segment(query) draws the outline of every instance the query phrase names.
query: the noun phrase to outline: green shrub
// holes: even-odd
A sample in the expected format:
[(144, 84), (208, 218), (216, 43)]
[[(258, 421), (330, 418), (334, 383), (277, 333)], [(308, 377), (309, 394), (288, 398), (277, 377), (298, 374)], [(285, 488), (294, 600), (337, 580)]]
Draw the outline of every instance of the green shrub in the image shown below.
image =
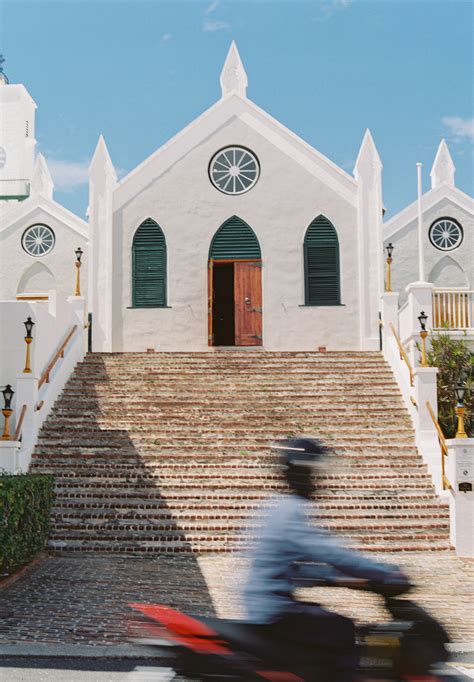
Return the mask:
[(33, 474), (24, 474), (18, 475), (0, 474), (0, 575), (9, 574), (32, 559), (36, 554), (44, 548), (49, 533), (51, 508), (54, 498), (54, 480), (52, 476)]
[(451, 439), (455, 436), (457, 428), (457, 418), (455, 412), (456, 401), (455, 386), (460, 381), (465, 382), (467, 388), (464, 401), (465, 411), (465, 430), (468, 435), (474, 436), (474, 356), (463, 339), (456, 339), (451, 337), (446, 333), (441, 332), (432, 334), (431, 341), (431, 347), (427, 354), (429, 366), (439, 367), (437, 378), (438, 420), (446, 437)]

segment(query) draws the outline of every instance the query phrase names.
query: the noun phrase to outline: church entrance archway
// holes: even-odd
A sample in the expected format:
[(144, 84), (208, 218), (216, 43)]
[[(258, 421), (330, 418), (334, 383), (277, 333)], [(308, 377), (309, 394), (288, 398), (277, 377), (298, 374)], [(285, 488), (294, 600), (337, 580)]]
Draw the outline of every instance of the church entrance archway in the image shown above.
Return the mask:
[(252, 229), (240, 218), (233, 216), (224, 223), (216, 233), (212, 241), (209, 253), (208, 276), (208, 287), (209, 307), (208, 312), (209, 346), (262, 346), (262, 310), (261, 257), (260, 247), (256, 236)]

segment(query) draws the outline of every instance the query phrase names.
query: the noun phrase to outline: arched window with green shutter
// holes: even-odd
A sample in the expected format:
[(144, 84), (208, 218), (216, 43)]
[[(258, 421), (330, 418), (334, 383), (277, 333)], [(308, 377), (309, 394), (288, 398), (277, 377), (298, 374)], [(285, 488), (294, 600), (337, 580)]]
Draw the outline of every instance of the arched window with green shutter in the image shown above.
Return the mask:
[(167, 264), (166, 243), (164, 235), (159, 225), (149, 217), (139, 226), (134, 235), (132, 249), (132, 307), (153, 307), (166, 306), (166, 294)]
[(339, 246), (337, 233), (331, 222), (324, 215), (320, 215), (312, 221), (307, 230), (304, 241), (305, 292), (305, 304), (319, 306), (341, 305), (340, 291)]
[(210, 248), (209, 255), (209, 259), (218, 260), (236, 260), (253, 259), (257, 260), (261, 259), (261, 254), (259, 242), (253, 230), (245, 221), (234, 215), (223, 223), (214, 236)]

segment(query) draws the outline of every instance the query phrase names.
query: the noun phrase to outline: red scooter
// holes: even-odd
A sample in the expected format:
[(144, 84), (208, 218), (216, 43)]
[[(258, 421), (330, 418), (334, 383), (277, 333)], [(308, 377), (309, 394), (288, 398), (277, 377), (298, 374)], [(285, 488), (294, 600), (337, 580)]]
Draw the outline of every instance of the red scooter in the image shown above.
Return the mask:
[[(166, 606), (133, 603), (129, 605), (142, 616), (130, 622), (131, 637), (136, 641), (157, 646), (157, 657), (166, 656), (168, 676), (155, 679), (172, 679), (175, 674), (196, 680), (236, 680), (286, 682), (333, 682), (337, 677), (335, 670), (336, 661), (326, 651), (315, 657), (316, 662), (310, 673), (302, 671), (298, 661), (301, 654), (286, 642), (275, 639), (268, 626), (208, 617), (193, 617)], [(364, 587), (381, 595), (392, 618), (391, 622), (360, 627), (357, 631), (359, 662), (357, 679), (361, 682), (390, 681), (403, 682), (433, 682), (466, 679), (441, 670), (448, 657), (446, 646), (449, 638), (443, 627), (421, 607), (412, 601), (392, 596), (400, 593), (387, 586), (366, 583)], [(346, 581), (340, 585), (361, 589), (360, 580), (353, 584)]]

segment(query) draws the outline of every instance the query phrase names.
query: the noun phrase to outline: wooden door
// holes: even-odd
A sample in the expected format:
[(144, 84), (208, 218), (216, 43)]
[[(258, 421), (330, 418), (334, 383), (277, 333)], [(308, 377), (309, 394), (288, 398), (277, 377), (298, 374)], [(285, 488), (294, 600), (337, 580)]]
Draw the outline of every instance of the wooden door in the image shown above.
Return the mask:
[(213, 260), (209, 260), (208, 265), (208, 345), (211, 346), (213, 345)]
[(253, 262), (234, 262), (234, 290), (235, 312), (235, 346), (262, 346), (262, 298), (261, 275), (261, 261)]

